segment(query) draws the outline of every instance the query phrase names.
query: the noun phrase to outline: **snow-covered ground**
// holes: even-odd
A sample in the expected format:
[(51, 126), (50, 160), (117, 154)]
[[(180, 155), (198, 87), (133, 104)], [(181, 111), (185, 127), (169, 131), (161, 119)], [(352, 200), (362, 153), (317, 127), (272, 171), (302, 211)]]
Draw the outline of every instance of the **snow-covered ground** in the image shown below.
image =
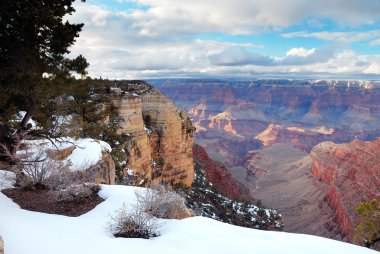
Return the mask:
[(73, 151), (68, 157), (63, 160), (64, 164), (70, 162), (71, 166), (70, 165), (71, 170), (76, 171), (85, 169), (93, 165), (97, 164), (99, 160), (101, 160), (103, 151), (111, 152), (111, 148), (109, 144), (103, 141), (88, 138), (75, 140), (70, 138), (64, 137), (66, 138), (60, 138), (59, 141), (54, 141), (54, 145), (51, 141), (45, 139), (39, 140), (28, 140), (24, 141), (28, 148), (28, 149), (18, 151), (18, 155), (23, 155), (34, 156), (38, 155), (39, 151), (44, 151), (51, 150), (55, 151), (59, 150), (61, 151), (67, 148), (72, 147), (76, 147)]
[[(133, 239), (115, 238), (108, 230), (108, 223), (112, 214), (121, 207), (122, 203), (131, 204), (135, 202), (135, 194), (136, 187), (103, 185), (100, 194), (106, 200), (88, 213), (75, 218), (57, 215), (53, 215), (23, 210), (0, 192), (0, 233), (4, 238), (6, 254), (100, 254), (137, 253), (141, 254), (148, 253), (183, 254), (187, 253), (198, 254), (264, 253), (269, 254), (355, 254), (378, 253), (371, 250), (357, 246), (314, 236), (277, 232), (262, 231), (234, 226), (203, 217), (195, 217), (182, 220), (166, 220), (161, 227), (161, 236), (147, 240), (141, 239)], [(0, 171), (0, 189), (10, 187), (12, 180), (9, 173), (5, 176), (4, 171)]]

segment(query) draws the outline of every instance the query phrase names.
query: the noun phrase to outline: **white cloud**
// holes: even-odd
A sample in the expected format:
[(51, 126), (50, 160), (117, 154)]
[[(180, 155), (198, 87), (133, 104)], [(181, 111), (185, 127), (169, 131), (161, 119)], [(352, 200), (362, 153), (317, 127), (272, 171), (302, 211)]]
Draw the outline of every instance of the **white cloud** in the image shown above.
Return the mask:
[(329, 41), (338, 41), (348, 43), (370, 40), (371, 39), (380, 37), (380, 30), (370, 30), (372, 31), (358, 32), (330, 32), (326, 31), (320, 32), (309, 32), (301, 31), (283, 34), (282, 33), (281, 37), (286, 38), (315, 38), (324, 40)]
[(380, 74), (380, 64), (378, 63), (373, 63), (370, 65), (365, 69), (364, 69), (363, 73), (370, 74)]
[[(248, 33), (255, 32), (257, 28), (264, 29), (281, 26), (295, 22), (307, 16), (305, 13), (299, 14), (298, 9), (305, 5), (305, 1), (297, 0), (290, 0), (288, 4), (300, 2), (296, 12), (299, 17), (294, 17), (287, 12), (294, 13), (291, 7), (284, 7), (282, 2), (250, 0), (234, 1), (221, 0), (217, 4), (210, 0), (195, 0), (190, 4), (184, 1), (164, 0), (136, 0), (137, 4), (151, 6), (147, 9), (121, 11), (108, 10), (104, 7), (80, 3), (76, 4), (77, 13), (69, 20), (86, 23), (84, 28), (72, 50), (73, 55), (83, 54), (90, 62), (89, 72), (93, 77), (118, 78), (138, 78), (176, 76), (196, 76), (217, 75), (248, 76), (260, 73), (286, 73), (290, 72), (307, 73), (377, 73), (375, 63), (380, 61), (380, 56), (360, 56), (351, 51), (343, 51), (340, 44), (329, 43), (319, 48), (290, 48), (282, 57), (267, 55), (263, 55), (256, 52), (259, 45), (248, 43), (230, 43), (196, 39), (195, 35), (201, 32), (218, 31), (229, 33)], [(324, 33), (317, 35), (326, 38), (337, 38), (345, 34)], [(273, 8), (269, 8), (270, 2)], [(279, 15), (282, 11), (284, 15)]]
[(316, 17), (329, 19), (341, 24), (354, 26), (364, 24), (372, 24), (380, 18), (380, 5), (378, 0), (367, 0), (363, 1), (351, 0), (321, 0), (317, 1), (303, 0), (289, 0), (285, 1), (271, 0), (220, 0), (216, 2), (215, 0), (192, 0), (191, 2), (174, 0), (132, 0), (138, 4), (150, 7), (145, 11), (140, 11), (136, 13), (135, 18), (136, 25), (152, 32), (156, 30), (167, 30), (178, 31), (178, 30), (202, 32), (203, 31), (216, 31), (228, 33), (251, 33), (261, 29), (284, 27), (296, 24), (303, 20), (315, 20)]
[(316, 63), (325, 62), (334, 57), (334, 56), (338, 51), (339, 48), (334, 44), (330, 44), (323, 47), (317, 49), (315, 48), (310, 49), (302, 48), (292, 48), (286, 52), (285, 56), (281, 57), (266, 56), (253, 52), (248, 51), (241, 47), (230, 47), (221, 51), (216, 53), (209, 56), (210, 63), (217, 66), (243, 66), (247, 65), (264, 66), (286, 66), (307, 65), (311, 65)]
[(315, 53), (315, 47), (309, 50), (301, 47), (299, 48), (293, 48), (290, 50), (286, 52), (286, 56), (294, 56), (307, 57)]
[(377, 40), (373, 40), (369, 42), (369, 45), (374, 46), (380, 46), (380, 39), (375, 39)]

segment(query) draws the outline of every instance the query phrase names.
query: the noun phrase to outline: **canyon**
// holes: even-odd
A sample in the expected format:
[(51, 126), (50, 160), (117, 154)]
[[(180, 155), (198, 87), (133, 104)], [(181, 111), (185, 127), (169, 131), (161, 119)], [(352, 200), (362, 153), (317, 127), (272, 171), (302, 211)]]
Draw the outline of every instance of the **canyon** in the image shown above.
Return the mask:
[(282, 214), (286, 231), (311, 234), (347, 241), (354, 242), (354, 229), (358, 222), (355, 216), (354, 208), (362, 201), (367, 201), (371, 198), (380, 198), (379, 165), (378, 156), (380, 149), (377, 138), (380, 134), (380, 84), (375, 82), (359, 81), (263, 80), (223, 80), (162, 79), (149, 81), (188, 113), (196, 126), (195, 142), (204, 148), (210, 158), (225, 167), (236, 182), (248, 188), (250, 197), (261, 202), (264, 206), (278, 209)]

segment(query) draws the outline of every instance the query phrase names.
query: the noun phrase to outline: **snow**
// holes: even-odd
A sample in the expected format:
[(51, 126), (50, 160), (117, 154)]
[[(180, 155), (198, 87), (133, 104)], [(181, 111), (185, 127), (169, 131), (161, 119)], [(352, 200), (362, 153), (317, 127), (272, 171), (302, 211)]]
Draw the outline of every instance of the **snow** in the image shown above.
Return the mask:
[(128, 167), (127, 172), (128, 176), (134, 176), (134, 170), (129, 168)]
[[(24, 117), (26, 114), (26, 112), (24, 111), (19, 111), (19, 112), (16, 116), (16, 117), (15, 121), (20, 122), (21, 122)], [(36, 129), (37, 125), (37, 124), (31, 117), (30, 120), (29, 119), (28, 124), (30, 123), (32, 125), (32, 129)]]
[(62, 138), (59, 142), (54, 140), (54, 146), (51, 141), (45, 140), (29, 140), (25, 141), (25, 142), (29, 148), (26, 150), (22, 150), (18, 151), (18, 154), (37, 154), (39, 150), (45, 151), (49, 149), (56, 150), (56, 149), (61, 150), (74, 146), (76, 146), (72, 153), (68, 157), (63, 160), (63, 162), (70, 162), (71, 164), (70, 169), (73, 171), (77, 171), (85, 169), (89, 167), (98, 163), (102, 158), (102, 151), (111, 152), (111, 148), (109, 144), (103, 141), (92, 139), (80, 139), (76, 140), (69, 138)]
[[(125, 203), (129, 206), (136, 202), (135, 190), (143, 191), (145, 189), (128, 186), (116, 186), (102, 185), (101, 196), (106, 200), (91, 211), (79, 217), (70, 217), (40, 213), (23, 210), (0, 192), (0, 231), (4, 240), (6, 254), (52, 254), (82, 254), (87, 253), (96, 254), (113, 253), (111, 254), (138, 253), (143, 254), (148, 253), (183, 254), (244, 253), (250, 252), (254, 253), (277, 254), (334, 254), (338, 253), (351, 254), (369, 254), (378, 252), (361, 247), (319, 237), (306, 235), (277, 232), (262, 231), (234, 226), (203, 217), (194, 217), (182, 220), (164, 220), (160, 229), (161, 236), (147, 240), (116, 238), (107, 230), (111, 215)], [(10, 185), (10, 181), (0, 177), (0, 188)]]
[(0, 170), (0, 190), (10, 188), (12, 188), (16, 181), (16, 177), (15, 173), (7, 171)]
[(151, 130), (144, 125), (144, 130), (147, 134), (151, 134), (153, 132)]
[(72, 153), (72, 154), (68, 156), (66, 160), (70, 160), (72, 164), (72, 170), (81, 170), (84, 166), (88, 167), (96, 164), (102, 157), (102, 151), (110, 152), (111, 148), (107, 142), (90, 139), (80, 139), (74, 142), (75, 145), (78, 146)]

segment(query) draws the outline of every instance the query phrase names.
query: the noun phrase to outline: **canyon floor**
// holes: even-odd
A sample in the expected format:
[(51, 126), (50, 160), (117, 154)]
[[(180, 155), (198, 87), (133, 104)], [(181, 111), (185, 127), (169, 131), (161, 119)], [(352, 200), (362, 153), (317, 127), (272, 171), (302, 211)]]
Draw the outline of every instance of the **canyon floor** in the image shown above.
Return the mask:
[(326, 195), (325, 189), (327, 188), (326, 184), (315, 179), (311, 174), (311, 161), (309, 155), (295, 148), (289, 144), (275, 144), (268, 147), (250, 152), (249, 159), (247, 163), (248, 170), (242, 167), (238, 168), (231, 168), (230, 170), (235, 179), (249, 188), (252, 196), (256, 199), (261, 200), (262, 204), (267, 207), (272, 207), (280, 211), (282, 215), (286, 231), (326, 236), (332, 238), (341, 239), (338, 230), (333, 229), (338, 227), (333, 220), (334, 214), (332, 209), (323, 201)]

